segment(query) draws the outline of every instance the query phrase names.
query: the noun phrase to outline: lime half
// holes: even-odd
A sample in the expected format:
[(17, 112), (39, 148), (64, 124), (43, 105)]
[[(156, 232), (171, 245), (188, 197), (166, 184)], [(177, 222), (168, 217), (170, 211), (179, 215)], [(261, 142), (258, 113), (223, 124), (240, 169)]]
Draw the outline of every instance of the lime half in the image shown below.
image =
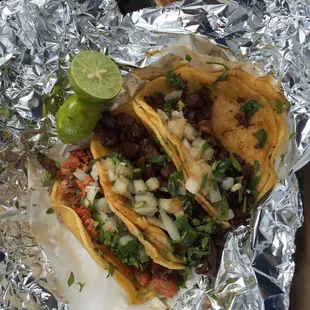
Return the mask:
[(120, 91), (122, 86), (122, 78), (119, 70), (116, 64), (108, 57), (96, 51), (83, 51), (76, 55), (71, 62), (68, 75), (70, 84), (76, 95), (83, 99), (93, 103), (104, 103), (109, 101), (116, 97)]
[(60, 138), (63, 142), (67, 144), (71, 144), (79, 141), (88, 136), (94, 129), (96, 125), (100, 118), (101, 105), (96, 104), (87, 102), (75, 95), (70, 96), (59, 109), (56, 114), (56, 126), (58, 134)]

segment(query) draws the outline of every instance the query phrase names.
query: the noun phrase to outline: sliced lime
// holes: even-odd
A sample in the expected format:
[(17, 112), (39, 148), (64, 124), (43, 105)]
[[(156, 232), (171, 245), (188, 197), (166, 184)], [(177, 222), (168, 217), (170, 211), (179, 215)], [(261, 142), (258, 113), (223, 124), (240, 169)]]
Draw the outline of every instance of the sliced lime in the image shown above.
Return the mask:
[(59, 109), (56, 115), (56, 127), (60, 138), (64, 143), (69, 144), (74, 143), (81, 140), (89, 135), (94, 129), (96, 125), (100, 118), (101, 105), (96, 104), (87, 102), (80, 98), (74, 95), (69, 97)]
[(116, 64), (108, 57), (96, 51), (83, 51), (76, 55), (71, 62), (68, 75), (70, 84), (75, 93), (81, 98), (93, 103), (105, 103), (117, 96), (121, 89), (122, 85), (122, 78), (119, 70)]

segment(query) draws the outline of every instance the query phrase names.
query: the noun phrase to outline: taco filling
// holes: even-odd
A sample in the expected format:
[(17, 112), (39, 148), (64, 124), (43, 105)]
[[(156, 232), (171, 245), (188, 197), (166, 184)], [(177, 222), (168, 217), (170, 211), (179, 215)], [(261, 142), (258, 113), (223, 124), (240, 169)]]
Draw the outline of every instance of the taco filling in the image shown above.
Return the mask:
[[(224, 221), (229, 220), (230, 224), (237, 225), (244, 224), (249, 214), (255, 206), (257, 192), (255, 187), (258, 183), (260, 174), (260, 164), (256, 160), (253, 166), (237, 155), (228, 151), (216, 137), (212, 129), (212, 110), (213, 102), (210, 97), (211, 90), (216, 84), (224, 80), (225, 71), (216, 81), (214, 85), (205, 85), (195, 86), (191, 91), (187, 84), (195, 82), (185, 80), (178, 74), (171, 72), (166, 75), (165, 83), (176, 90), (169, 93), (163, 93), (157, 91), (144, 97), (144, 101), (159, 115), (162, 121), (171, 133), (182, 141), (183, 146), (195, 161), (189, 163), (191, 174), (185, 184), (186, 189), (193, 194), (202, 193), (218, 210), (217, 221)], [(244, 102), (244, 98), (238, 98), (242, 107), (240, 112), (234, 116), (238, 120), (239, 126), (250, 127), (252, 118), (259, 106), (256, 102)], [(257, 148), (262, 148), (266, 141), (267, 132), (257, 134)]]
[[(150, 288), (155, 290), (158, 294), (172, 298), (177, 292), (179, 288), (184, 282), (184, 275), (175, 271), (170, 270), (155, 263), (148, 257), (143, 246), (136, 237), (129, 232), (126, 226), (111, 210), (106, 200), (98, 179), (98, 168), (89, 149), (72, 151), (69, 160), (61, 165), (60, 176), (61, 181), (58, 192), (62, 202), (73, 209), (80, 218), (84, 226), (95, 245), (98, 253), (100, 254), (100, 245), (104, 245), (124, 264), (130, 269), (135, 276), (137, 281), (141, 286)], [(119, 169), (127, 170), (127, 166), (121, 161), (117, 161)], [(113, 270), (118, 267), (110, 264), (110, 274), (113, 274)], [(112, 163), (111, 157), (105, 163)]]
[[(155, 137), (136, 119), (125, 113), (121, 113), (114, 116), (108, 113), (103, 113), (95, 131), (103, 146), (108, 147), (112, 150), (110, 154), (101, 159), (102, 164), (108, 175), (109, 179), (113, 184), (112, 190), (116, 193), (126, 197), (128, 202), (126, 207), (132, 209), (137, 213), (144, 216), (150, 224), (154, 225), (164, 230), (169, 237), (170, 244), (172, 244), (177, 257), (186, 263), (187, 267), (194, 267), (198, 274), (214, 275), (216, 271), (217, 250), (212, 239), (212, 234), (217, 229), (207, 214), (195, 200), (194, 195), (184, 188), (183, 171), (177, 171), (172, 161)], [(185, 270), (177, 272), (183, 276), (189, 271)]]

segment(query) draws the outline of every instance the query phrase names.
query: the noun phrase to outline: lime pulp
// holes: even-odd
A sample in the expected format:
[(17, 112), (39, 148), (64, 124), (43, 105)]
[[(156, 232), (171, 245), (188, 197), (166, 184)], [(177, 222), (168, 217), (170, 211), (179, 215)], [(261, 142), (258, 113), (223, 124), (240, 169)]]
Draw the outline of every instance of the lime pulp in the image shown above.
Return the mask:
[(108, 102), (117, 96), (121, 89), (122, 85), (122, 78), (119, 70), (116, 64), (108, 57), (100, 52), (87, 50), (79, 53), (72, 59), (68, 72), (69, 82), (76, 95), (85, 100), (92, 103), (103, 103)]

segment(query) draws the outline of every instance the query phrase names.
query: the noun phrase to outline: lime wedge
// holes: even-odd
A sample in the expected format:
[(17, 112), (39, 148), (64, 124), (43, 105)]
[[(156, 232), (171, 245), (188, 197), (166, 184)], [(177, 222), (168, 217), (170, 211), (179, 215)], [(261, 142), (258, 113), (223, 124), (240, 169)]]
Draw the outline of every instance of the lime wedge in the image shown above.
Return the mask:
[(96, 104), (87, 102), (82, 99), (77, 97), (76, 95), (73, 95), (67, 99), (59, 109), (56, 114), (56, 127), (60, 138), (63, 142), (67, 144), (71, 144), (81, 140), (89, 135), (94, 129), (96, 125), (100, 118), (101, 105)]
[(93, 103), (104, 103), (109, 101), (116, 97), (120, 91), (122, 86), (122, 78), (119, 70), (116, 64), (108, 57), (96, 51), (87, 51), (89, 50), (78, 53), (72, 60), (68, 71), (69, 82), (76, 95), (83, 99)]

